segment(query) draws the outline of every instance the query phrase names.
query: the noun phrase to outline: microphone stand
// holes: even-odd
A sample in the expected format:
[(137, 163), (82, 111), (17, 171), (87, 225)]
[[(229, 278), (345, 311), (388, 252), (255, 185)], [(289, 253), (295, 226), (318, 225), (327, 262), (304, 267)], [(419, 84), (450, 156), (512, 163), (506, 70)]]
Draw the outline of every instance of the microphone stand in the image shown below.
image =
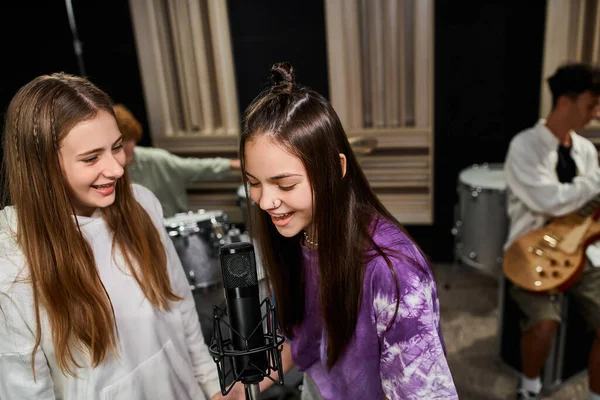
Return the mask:
[(81, 76), (85, 76), (85, 70), (84, 66), (82, 46), (83, 44), (79, 38), (76, 23), (75, 17), (72, 4), (72, 0), (66, 0), (67, 14), (72, 35), (73, 39), (73, 45), (75, 54), (77, 59), (79, 70)]
[[(224, 339), (220, 324), (226, 325), (234, 334), (239, 335), (223, 317), (226, 313), (214, 305), (213, 320), (214, 335), (208, 350), (216, 363), (222, 395), (227, 395), (236, 382), (243, 383), (246, 400), (261, 400), (259, 384), (265, 377), (279, 385), (283, 385), (282, 363), (280, 349), (285, 340), (283, 336), (277, 332), (274, 313), (276, 308), (272, 306), (268, 296), (261, 304), (261, 309), (264, 304), (267, 312), (262, 318), (259, 327), (266, 319), (267, 323), (267, 333), (263, 334), (265, 345), (260, 347), (249, 349), (235, 349), (231, 339)], [(238, 372), (234, 366), (234, 357), (249, 356), (264, 353), (268, 360), (267, 368), (256, 370), (257, 366), (251, 363), (241, 367), (242, 371)], [(242, 374), (248, 366), (261, 374), (260, 379), (255, 376), (243, 377)], [(270, 371), (279, 371), (279, 375), (277, 380), (270, 377)], [(226, 380), (233, 373), (233, 383), (227, 388)]]
[(246, 400), (260, 400), (260, 393), (259, 384), (244, 384), (245, 393), (246, 397)]

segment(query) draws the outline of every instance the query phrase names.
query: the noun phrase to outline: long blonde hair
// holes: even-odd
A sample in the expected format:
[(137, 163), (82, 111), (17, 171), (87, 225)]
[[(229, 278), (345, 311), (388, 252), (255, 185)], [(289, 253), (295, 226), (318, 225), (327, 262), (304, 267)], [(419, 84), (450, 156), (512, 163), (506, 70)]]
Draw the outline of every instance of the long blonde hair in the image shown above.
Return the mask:
[[(112, 303), (99, 276), (92, 249), (80, 230), (69, 195), (69, 187), (61, 170), (58, 153), (62, 139), (80, 122), (92, 119), (102, 110), (114, 115), (111, 101), (107, 95), (86, 79), (62, 73), (38, 77), (21, 88), (10, 103), (6, 116), (3, 142), (5, 171), (10, 199), (17, 214), (17, 242), (24, 255), (33, 292), (36, 321), (36, 340), (32, 356), (32, 365), (41, 340), (40, 310), (45, 310), (48, 317), (58, 364), (63, 372), (74, 375), (73, 366), (81, 367), (74, 358), (74, 349), (88, 353), (93, 366), (98, 366), (110, 352), (116, 353), (118, 333)], [(158, 232), (147, 213), (134, 198), (126, 172), (116, 183), (115, 203), (101, 211), (113, 236), (112, 251), (120, 250), (130, 271), (148, 300), (158, 309), (169, 310), (169, 301), (181, 300), (171, 289), (166, 266), (166, 253)]]

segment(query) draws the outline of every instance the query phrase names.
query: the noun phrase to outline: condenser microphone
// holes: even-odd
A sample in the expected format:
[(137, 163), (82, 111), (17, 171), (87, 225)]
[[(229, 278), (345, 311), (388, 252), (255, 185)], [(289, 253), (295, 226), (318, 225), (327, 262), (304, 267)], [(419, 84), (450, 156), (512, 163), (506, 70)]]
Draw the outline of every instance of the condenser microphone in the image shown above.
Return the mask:
[(265, 346), (265, 341), (259, 297), (259, 290), (254, 248), (251, 243), (241, 242), (226, 245), (220, 248), (220, 258), (230, 332), (232, 351), (244, 354), (233, 357), (233, 365), (234, 373), (238, 380), (247, 385), (253, 385), (259, 383), (264, 377), (264, 371), (268, 368), (266, 351), (257, 351)]
[[(283, 385), (283, 377), (281, 357), (281, 347), (285, 340), (277, 327), (275, 307), (268, 296), (259, 303), (259, 291), (254, 247), (250, 242), (229, 243), (219, 249), (227, 312), (214, 305), (213, 320), (213, 329), (214, 333), (209, 350), (216, 364), (222, 394), (227, 395), (238, 381), (244, 383), (246, 400), (256, 400), (260, 398), (259, 384), (265, 377), (279, 385)], [(222, 331), (222, 326), (227, 326), (231, 338), (225, 338)], [(272, 371), (279, 371), (277, 381), (270, 376)], [(264, 317), (262, 313), (263, 305), (265, 309)]]

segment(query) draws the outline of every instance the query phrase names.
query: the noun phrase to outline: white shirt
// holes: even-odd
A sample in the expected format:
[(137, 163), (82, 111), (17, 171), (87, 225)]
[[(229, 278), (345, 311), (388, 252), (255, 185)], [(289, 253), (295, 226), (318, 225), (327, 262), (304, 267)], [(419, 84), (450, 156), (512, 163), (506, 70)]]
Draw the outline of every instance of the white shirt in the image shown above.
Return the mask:
[(77, 377), (65, 376), (58, 367), (47, 316), (42, 312), (42, 339), (35, 358), (37, 379), (34, 383), (31, 367), (31, 355), (35, 339), (36, 325), (31, 286), (21, 279), (15, 282), (17, 274), (27, 274), (22, 253), (15, 242), (16, 215), (12, 206), (0, 211), (0, 306), (2, 310), (0, 314), (0, 399), (53, 399), (86, 400), (90, 399), (163, 400), (205, 400), (219, 391), (216, 367), (203, 340), (194, 301), (176, 251), (164, 228), (161, 207), (157, 199), (148, 189), (134, 184), (133, 188), (137, 200), (146, 210), (160, 233), (167, 252), (167, 265), (173, 291), (185, 300), (171, 303), (171, 310), (166, 312), (155, 309), (146, 298), (134, 278), (123, 272), (126, 264), (119, 253), (111, 254), (112, 236), (99, 212), (89, 218), (77, 217), (84, 235), (92, 247), (100, 276), (113, 304), (118, 331), (118, 358), (110, 354), (97, 368), (92, 368), (87, 357), (75, 351), (76, 358), (83, 367), (75, 370)]
[[(593, 143), (587, 139), (572, 132), (571, 137), (572, 144), (571, 155), (576, 165), (578, 174), (571, 183), (560, 183), (556, 170), (559, 141), (545, 125), (545, 120), (540, 120), (536, 125), (517, 134), (511, 141), (504, 165), (504, 169), (507, 186), (507, 208), (510, 225), (506, 248), (518, 237), (530, 231), (541, 227), (549, 218), (568, 214), (579, 209), (600, 193), (600, 170), (598, 162), (598, 153)], [(589, 246), (587, 254), (594, 265), (600, 265), (600, 255), (597, 246)]]

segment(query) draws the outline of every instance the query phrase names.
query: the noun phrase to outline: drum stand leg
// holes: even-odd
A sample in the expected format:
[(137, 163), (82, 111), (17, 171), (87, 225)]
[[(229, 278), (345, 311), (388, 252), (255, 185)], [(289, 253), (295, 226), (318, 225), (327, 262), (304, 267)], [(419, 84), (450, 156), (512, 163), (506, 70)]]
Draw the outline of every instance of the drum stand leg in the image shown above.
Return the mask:
[[(453, 248), (454, 252), (454, 261), (452, 265), (452, 268), (448, 276), (445, 285), (444, 283), (444, 287), (447, 291), (451, 288), (451, 284), (456, 276), (458, 269), (458, 265), (460, 258), (458, 253), (458, 248), (460, 241), (460, 228), (462, 224), (461, 220), (454, 219), (456, 220), (454, 228), (452, 229), (452, 233), (454, 240)], [(455, 207), (455, 215), (457, 215), (457, 207)]]

